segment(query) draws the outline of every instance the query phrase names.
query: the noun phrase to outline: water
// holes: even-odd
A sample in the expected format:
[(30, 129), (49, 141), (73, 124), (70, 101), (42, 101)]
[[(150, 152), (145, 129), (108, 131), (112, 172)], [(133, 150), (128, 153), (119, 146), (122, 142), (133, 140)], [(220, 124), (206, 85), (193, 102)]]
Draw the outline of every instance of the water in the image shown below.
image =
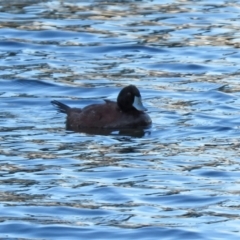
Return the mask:
[[(0, 28), (0, 154), (0, 239), (195, 239), (239, 239), (240, 212), (239, 181), (239, 114), (240, 110), (239, 65), (239, 3), (235, 1), (108, 1), (44, 1), (22, 0), (22, 1), (1, 1)], [(108, 99), (115, 100), (120, 89), (129, 84), (135, 84), (140, 89), (144, 103), (153, 122), (152, 128), (137, 134), (116, 131), (108, 135), (77, 133), (65, 130), (65, 116), (56, 112), (49, 101), (56, 99), (72, 106), (81, 107)]]

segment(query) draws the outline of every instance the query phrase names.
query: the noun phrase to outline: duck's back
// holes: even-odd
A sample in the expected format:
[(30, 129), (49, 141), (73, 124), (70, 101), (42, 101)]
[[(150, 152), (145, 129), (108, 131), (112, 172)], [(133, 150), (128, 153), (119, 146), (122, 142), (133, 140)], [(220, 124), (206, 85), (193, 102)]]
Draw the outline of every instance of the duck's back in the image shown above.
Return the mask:
[(121, 128), (138, 127), (145, 127), (151, 125), (151, 120), (149, 116), (143, 112), (135, 110), (124, 112), (120, 110), (116, 102), (108, 101), (102, 104), (94, 104), (86, 107), (80, 110), (73, 108), (69, 109), (67, 113), (67, 125), (69, 129), (73, 129), (75, 130), (85, 128), (113, 128), (117, 129)]

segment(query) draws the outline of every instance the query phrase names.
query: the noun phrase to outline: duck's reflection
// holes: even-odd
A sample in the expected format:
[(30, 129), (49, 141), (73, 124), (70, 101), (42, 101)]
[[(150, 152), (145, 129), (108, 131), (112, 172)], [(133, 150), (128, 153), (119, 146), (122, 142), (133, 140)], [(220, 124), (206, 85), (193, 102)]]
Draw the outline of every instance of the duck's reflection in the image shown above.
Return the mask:
[(150, 128), (137, 128), (117, 129), (113, 129), (95, 128), (81, 128), (73, 127), (67, 123), (66, 124), (66, 130), (93, 135), (110, 135), (123, 136), (127, 136), (140, 138), (144, 136), (148, 136), (152, 134), (151, 133)]

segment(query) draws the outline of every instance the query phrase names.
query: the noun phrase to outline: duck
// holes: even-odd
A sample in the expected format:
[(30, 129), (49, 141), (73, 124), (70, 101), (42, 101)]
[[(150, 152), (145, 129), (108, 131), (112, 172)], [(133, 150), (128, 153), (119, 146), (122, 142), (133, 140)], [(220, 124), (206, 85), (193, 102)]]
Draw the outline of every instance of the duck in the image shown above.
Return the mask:
[(134, 85), (128, 85), (121, 90), (118, 95), (116, 102), (109, 100), (104, 100), (104, 103), (94, 104), (89, 105), (83, 108), (73, 108), (63, 103), (56, 100), (50, 102), (56, 107), (58, 111), (67, 115), (66, 122), (66, 126), (67, 130), (80, 131), (86, 129), (123, 129), (142, 128), (149, 127), (152, 123), (150, 116), (146, 113), (147, 109), (143, 105), (141, 95), (139, 89)]

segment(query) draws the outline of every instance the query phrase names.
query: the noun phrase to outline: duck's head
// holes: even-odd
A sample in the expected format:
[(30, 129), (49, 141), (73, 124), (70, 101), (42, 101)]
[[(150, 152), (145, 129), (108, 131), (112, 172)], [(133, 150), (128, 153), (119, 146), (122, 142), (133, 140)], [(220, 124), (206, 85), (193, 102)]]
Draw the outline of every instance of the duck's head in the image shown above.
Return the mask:
[(133, 85), (129, 85), (129, 86), (124, 87), (120, 92), (117, 99), (117, 103), (120, 109), (125, 112), (130, 111), (134, 109), (140, 111), (146, 111), (147, 109), (143, 106), (141, 98), (141, 95), (137, 87)]

